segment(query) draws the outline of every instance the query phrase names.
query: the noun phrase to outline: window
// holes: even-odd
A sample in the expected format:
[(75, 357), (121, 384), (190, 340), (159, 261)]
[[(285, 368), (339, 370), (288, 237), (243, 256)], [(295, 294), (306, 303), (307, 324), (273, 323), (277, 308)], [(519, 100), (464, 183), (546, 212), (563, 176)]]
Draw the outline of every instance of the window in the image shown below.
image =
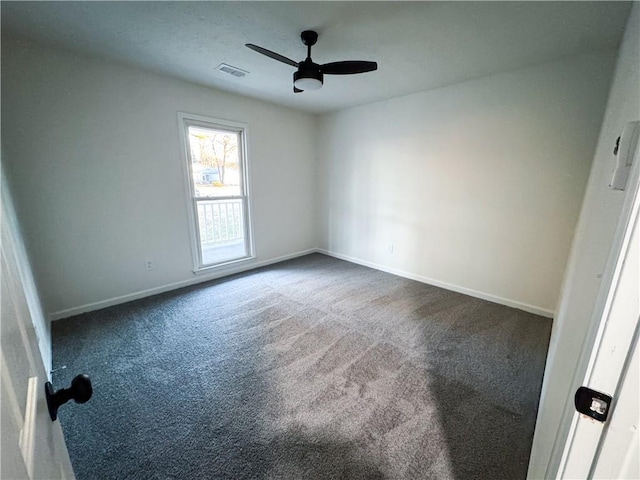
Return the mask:
[(252, 253), (250, 237), (245, 138), (246, 129), (243, 125), (189, 114), (179, 114), (182, 135), (185, 148), (185, 174), (189, 194), (191, 231), (194, 266), (196, 271), (251, 257)]

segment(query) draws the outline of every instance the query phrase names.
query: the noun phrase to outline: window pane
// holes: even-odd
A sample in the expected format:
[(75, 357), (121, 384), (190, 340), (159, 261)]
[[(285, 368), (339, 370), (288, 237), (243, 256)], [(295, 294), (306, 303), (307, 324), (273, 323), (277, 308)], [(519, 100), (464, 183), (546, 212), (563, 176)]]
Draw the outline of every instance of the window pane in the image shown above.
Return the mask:
[(198, 225), (200, 240), (201, 257), (203, 265), (215, 264), (248, 256), (244, 234), (245, 230), (243, 214), (244, 200), (239, 199), (231, 200), (197, 200)]
[(239, 157), (239, 136), (237, 132), (214, 129), (196, 126), (189, 126), (188, 130), (192, 177), (195, 196), (200, 198), (222, 196), (241, 196), (241, 175)]

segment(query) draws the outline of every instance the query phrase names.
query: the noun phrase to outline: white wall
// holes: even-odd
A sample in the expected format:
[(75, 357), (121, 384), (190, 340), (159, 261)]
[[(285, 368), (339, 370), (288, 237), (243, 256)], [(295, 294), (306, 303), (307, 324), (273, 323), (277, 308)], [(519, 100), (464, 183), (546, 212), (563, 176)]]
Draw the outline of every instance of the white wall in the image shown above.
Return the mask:
[[(564, 281), (561, 298), (553, 328), (529, 469), (529, 479), (544, 478), (547, 465), (551, 457), (551, 470), (546, 473), (550, 479), (557, 466), (567, 432), (566, 426), (561, 421), (563, 410), (566, 404), (571, 401), (576, 386), (572, 381), (582, 347), (589, 329), (600, 284), (600, 277), (605, 267), (624, 197), (624, 192), (612, 190), (608, 187), (613, 166), (612, 150), (626, 122), (640, 120), (640, 8), (636, 2), (632, 10), (617, 61), (614, 78), (581, 212)], [(553, 458), (554, 439), (559, 450), (555, 450)]]
[(560, 285), (600, 127), (616, 53), (608, 51), (478, 79), (326, 115), (321, 118), (321, 176), (325, 181), (319, 197), (325, 200), (319, 227), (327, 241), (322, 247), (339, 256), (551, 316), (556, 306)]
[[(315, 116), (134, 69), (3, 38), (2, 49), (2, 137), (7, 159), (7, 173), (15, 193), (15, 201), (46, 310), (59, 316), (104, 304), (110, 299), (195, 280), (190, 253), (186, 195), (181, 162), (177, 111), (187, 112), (247, 123), (256, 260), (245, 267), (315, 248), (316, 234), (312, 211), (315, 204)], [(156, 269), (145, 271), (145, 260), (153, 260)]]

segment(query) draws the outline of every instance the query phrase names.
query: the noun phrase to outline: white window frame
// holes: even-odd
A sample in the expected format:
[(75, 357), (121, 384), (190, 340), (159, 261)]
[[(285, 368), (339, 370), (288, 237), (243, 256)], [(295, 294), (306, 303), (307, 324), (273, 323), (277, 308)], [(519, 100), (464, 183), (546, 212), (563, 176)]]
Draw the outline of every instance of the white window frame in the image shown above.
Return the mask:
[[(181, 145), (182, 159), (189, 224), (189, 230), (193, 267), (193, 273), (198, 274), (206, 273), (228, 265), (255, 259), (253, 237), (249, 177), (249, 166), (247, 142), (248, 126), (243, 123), (183, 112), (178, 112), (178, 119)], [(237, 133), (239, 137), (238, 147), (239, 153), (240, 174), (242, 181), (240, 196), (232, 198), (240, 198), (243, 205), (244, 231), (247, 256), (214, 264), (203, 264), (201, 252), (200, 235), (197, 211), (198, 197), (196, 197), (193, 182), (188, 130), (189, 126), (195, 126)], [(215, 201), (219, 197), (212, 197)], [(228, 197), (220, 197), (221, 200)]]

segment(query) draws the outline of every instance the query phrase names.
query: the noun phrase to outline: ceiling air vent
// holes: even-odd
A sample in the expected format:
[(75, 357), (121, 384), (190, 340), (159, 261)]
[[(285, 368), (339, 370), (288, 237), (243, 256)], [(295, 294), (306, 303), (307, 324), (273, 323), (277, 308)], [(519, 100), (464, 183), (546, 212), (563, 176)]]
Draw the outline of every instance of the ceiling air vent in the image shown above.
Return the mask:
[(241, 78), (249, 74), (249, 72), (227, 64), (222, 63), (216, 67), (216, 70), (220, 71), (224, 73), (229, 74), (237, 78)]

